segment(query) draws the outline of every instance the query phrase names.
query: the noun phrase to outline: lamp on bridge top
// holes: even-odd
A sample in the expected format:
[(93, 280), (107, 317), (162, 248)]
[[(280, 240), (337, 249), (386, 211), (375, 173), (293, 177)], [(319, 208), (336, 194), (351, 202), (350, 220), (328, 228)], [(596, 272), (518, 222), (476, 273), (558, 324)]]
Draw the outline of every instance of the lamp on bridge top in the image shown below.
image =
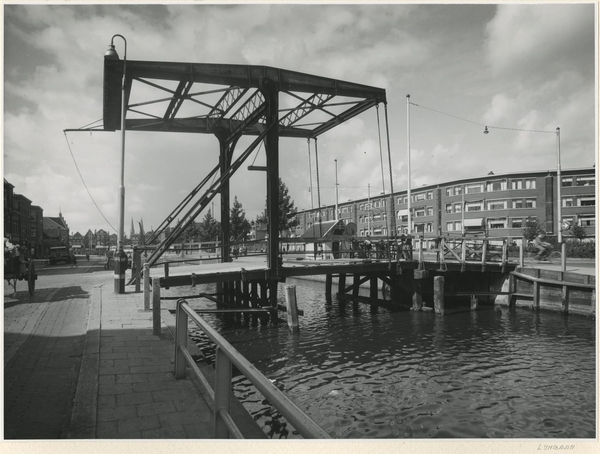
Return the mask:
[(116, 52), (114, 44), (111, 42), (104, 56), (104, 57), (109, 59), (112, 60), (118, 60), (119, 58), (118, 53)]
[(488, 128), (486, 125), (485, 128), (483, 132), (484, 134), (488, 134), (489, 132)]

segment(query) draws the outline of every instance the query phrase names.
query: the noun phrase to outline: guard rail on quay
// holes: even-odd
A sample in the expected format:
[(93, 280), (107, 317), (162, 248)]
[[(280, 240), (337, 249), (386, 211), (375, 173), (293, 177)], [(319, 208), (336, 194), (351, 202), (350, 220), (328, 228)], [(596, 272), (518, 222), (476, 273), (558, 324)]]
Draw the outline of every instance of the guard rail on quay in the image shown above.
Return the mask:
[[(176, 311), (175, 357), (174, 375), (177, 380), (185, 377), (188, 364), (214, 405), (214, 438), (218, 439), (229, 438), (244, 438), (229, 413), (230, 405), (232, 370), (233, 364), (304, 438), (319, 439), (327, 439), (332, 438), (276, 387), (257, 369), (192, 309), (186, 299), (181, 299), (177, 302)], [(199, 369), (187, 348), (188, 330), (188, 317), (216, 344), (215, 381), (214, 389)]]

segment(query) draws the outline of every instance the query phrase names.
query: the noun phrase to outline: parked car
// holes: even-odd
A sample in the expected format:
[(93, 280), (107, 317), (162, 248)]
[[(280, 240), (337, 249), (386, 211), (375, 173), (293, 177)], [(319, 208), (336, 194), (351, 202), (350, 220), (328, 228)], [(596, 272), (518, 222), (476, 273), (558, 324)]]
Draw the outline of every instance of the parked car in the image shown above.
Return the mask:
[(60, 246), (56, 247), (51, 247), (48, 259), (50, 266), (60, 262), (63, 262), (67, 264), (71, 262), (71, 258), (68, 249), (64, 246)]

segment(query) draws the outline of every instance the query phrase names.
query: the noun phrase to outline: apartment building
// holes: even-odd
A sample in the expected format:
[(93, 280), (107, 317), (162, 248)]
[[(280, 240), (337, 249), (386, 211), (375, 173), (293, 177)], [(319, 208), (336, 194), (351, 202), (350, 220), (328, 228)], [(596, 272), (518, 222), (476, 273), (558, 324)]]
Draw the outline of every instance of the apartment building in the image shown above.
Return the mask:
[[(411, 212), (412, 232), (421, 235), (455, 235), (470, 234), (493, 237), (520, 237), (527, 218), (535, 218), (548, 234), (556, 234), (558, 226), (558, 199), (560, 191), (561, 223), (582, 226), (589, 237), (595, 237), (596, 227), (596, 187), (595, 168), (562, 170), (559, 183), (556, 171), (517, 172), (498, 175), (491, 173), (482, 177), (467, 178), (411, 189)], [(394, 226), (397, 234), (408, 232), (408, 199), (407, 190), (388, 195), (381, 195), (338, 204), (339, 218), (344, 224), (355, 223), (358, 237), (392, 236)], [(297, 237), (310, 228), (315, 222), (335, 219), (335, 209), (332, 205), (317, 209), (298, 211), (297, 218), (299, 222), (296, 232)]]

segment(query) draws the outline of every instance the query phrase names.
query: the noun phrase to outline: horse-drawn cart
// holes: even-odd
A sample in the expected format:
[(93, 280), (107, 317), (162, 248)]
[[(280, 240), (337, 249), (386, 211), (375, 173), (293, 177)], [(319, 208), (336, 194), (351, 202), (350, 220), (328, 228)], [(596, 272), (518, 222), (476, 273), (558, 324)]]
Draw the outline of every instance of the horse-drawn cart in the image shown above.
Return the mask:
[(27, 262), (23, 260), (21, 256), (5, 258), (4, 266), (4, 278), (13, 289), (16, 294), (16, 281), (26, 280), (28, 284), (29, 295), (33, 295), (35, 290), (35, 282), (37, 279), (37, 275), (35, 272), (35, 265), (32, 259)]

